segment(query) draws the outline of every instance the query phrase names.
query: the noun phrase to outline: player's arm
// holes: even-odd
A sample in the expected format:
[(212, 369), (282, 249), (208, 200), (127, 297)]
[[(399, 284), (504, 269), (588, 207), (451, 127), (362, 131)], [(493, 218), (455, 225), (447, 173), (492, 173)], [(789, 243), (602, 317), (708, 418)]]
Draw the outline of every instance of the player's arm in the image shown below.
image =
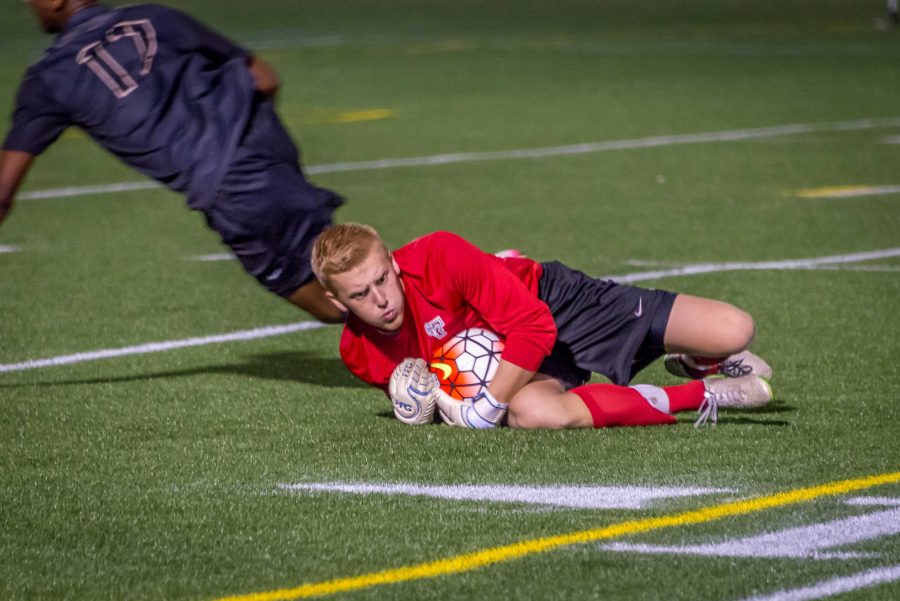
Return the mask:
[(516, 393), (532, 380), (536, 372), (535, 371), (526, 369), (507, 360), (501, 359), (493, 379), (488, 387), (488, 391), (495, 400), (500, 403), (508, 404)]
[(254, 55), (247, 58), (248, 67), (255, 81), (255, 85), (257, 92), (267, 97), (274, 97), (280, 87), (280, 82), (276, 73), (269, 63)]
[(438, 249), (434, 256), (434, 261), (444, 263), (440, 267), (466, 302), (486, 320), (496, 332), (505, 337), (505, 348), (497, 371), (487, 390), (477, 399), (464, 403), (447, 399), (437, 393), (437, 404), (444, 420), (453, 425), (480, 428), (490, 428), (500, 423), (513, 396), (530, 381), (555, 342), (556, 327), (548, 307), (537, 298), (502, 262), (462, 239), (442, 232), (440, 240), (447, 247)]
[(556, 327), (549, 309), (532, 291), (499, 260), (461, 239), (454, 243), (455, 255), (448, 252), (444, 256), (455, 256), (454, 264), (446, 266), (454, 284), (468, 304), (484, 318), (496, 332), (505, 338), (505, 347), (498, 369), (488, 390), (497, 402), (506, 404), (524, 386), (530, 381), (542, 361), (551, 351), (556, 338)]
[(186, 52), (199, 52), (217, 63), (224, 63), (231, 60), (243, 59), (255, 82), (255, 90), (266, 97), (273, 97), (281, 85), (274, 70), (269, 64), (253, 54), (246, 48), (214, 30), (184, 12), (169, 7), (154, 7), (153, 10), (161, 12), (173, 43)]
[(0, 152), (0, 222), (1, 224), (12, 209), (15, 194), (34, 160), (35, 156), (27, 152), (4, 150)]
[(433, 401), (444, 422), (454, 426), (483, 429), (493, 428), (501, 423), (508, 410), (510, 401), (514, 395), (532, 380), (535, 371), (524, 368), (502, 358), (491, 384), (476, 397), (462, 402), (455, 400), (441, 390), (435, 378), (435, 388), (433, 394)]

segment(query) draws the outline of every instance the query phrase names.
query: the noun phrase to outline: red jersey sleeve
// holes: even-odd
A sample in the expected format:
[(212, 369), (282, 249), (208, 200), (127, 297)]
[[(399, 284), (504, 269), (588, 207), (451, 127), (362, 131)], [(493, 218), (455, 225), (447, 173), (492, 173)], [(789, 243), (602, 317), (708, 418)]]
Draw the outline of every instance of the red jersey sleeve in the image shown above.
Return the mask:
[(441, 270), (447, 282), (454, 287), (467, 304), (489, 324), (494, 331), (505, 338), (505, 347), (502, 358), (526, 370), (536, 371), (545, 357), (550, 353), (556, 338), (556, 326), (548, 306), (537, 298), (536, 294), (504, 264), (503, 260), (480, 249), (457, 235), (447, 232), (436, 232), (432, 237), (428, 261), (428, 271)]

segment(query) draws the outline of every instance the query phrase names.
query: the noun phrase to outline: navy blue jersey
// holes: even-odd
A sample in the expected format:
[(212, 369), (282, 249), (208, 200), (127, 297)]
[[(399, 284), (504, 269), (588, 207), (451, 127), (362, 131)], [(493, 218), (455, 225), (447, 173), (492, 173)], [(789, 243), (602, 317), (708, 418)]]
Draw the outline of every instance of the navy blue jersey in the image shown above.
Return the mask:
[(110, 152), (140, 172), (159, 181), (177, 192), (185, 193), (192, 209), (208, 208), (228, 166), (250, 114), (256, 86), (247, 66), (249, 53), (181, 12), (157, 5), (138, 5), (112, 9), (98, 5), (78, 11), (39, 61), (29, 68), (18, 92), (12, 126), (2, 148), (39, 155), (70, 125), (78, 126)]

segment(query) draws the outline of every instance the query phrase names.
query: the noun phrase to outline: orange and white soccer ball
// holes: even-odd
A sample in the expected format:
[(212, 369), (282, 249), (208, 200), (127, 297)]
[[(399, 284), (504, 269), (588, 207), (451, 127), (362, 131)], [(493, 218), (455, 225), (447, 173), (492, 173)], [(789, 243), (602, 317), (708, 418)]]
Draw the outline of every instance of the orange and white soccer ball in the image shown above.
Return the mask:
[(450, 396), (461, 401), (474, 398), (492, 381), (498, 367), (504, 344), (496, 334), (483, 328), (470, 328), (453, 336), (435, 349), (430, 365), (431, 371), (437, 375), (441, 388)]

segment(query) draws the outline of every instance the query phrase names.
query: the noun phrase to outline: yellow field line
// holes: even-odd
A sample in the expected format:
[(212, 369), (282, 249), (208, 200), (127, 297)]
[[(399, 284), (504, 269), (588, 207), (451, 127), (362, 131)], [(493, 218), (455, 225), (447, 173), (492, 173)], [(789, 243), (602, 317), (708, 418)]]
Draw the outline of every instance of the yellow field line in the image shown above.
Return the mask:
[(522, 541), (430, 562), (360, 575), (301, 585), (293, 588), (226, 597), (217, 601), (281, 601), (330, 595), (338, 593), (465, 572), (490, 565), (575, 544), (581, 544), (679, 526), (697, 524), (812, 500), (822, 497), (845, 494), (891, 483), (900, 483), (900, 471), (856, 479), (839, 481), (746, 500), (730, 502), (667, 516), (625, 521), (617, 524), (560, 535)]
[(900, 190), (900, 186), (896, 185), (877, 186), (855, 185), (848, 185), (844, 186), (834, 186), (801, 190), (796, 193), (797, 197), (809, 199), (832, 198), (851, 198), (861, 196), (879, 195), (896, 193)]
[(373, 121), (393, 118), (396, 114), (393, 109), (369, 109), (365, 110), (343, 112), (323, 111), (313, 111), (312, 115), (300, 116), (287, 116), (284, 120), (287, 125), (292, 126), (321, 125), (325, 124), (350, 123)]

